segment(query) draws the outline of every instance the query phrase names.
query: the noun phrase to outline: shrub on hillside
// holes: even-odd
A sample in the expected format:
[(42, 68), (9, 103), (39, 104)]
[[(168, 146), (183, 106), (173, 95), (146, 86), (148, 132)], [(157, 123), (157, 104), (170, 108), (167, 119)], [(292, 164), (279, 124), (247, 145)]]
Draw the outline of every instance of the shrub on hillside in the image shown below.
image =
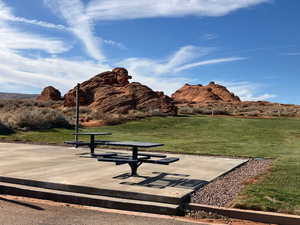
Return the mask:
[(12, 112), (2, 113), (0, 116), (0, 121), (8, 127), (12, 129), (29, 130), (34, 130), (54, 128), (65, 127), (70, 127), (69, 123), (61, 112), (50, 108), (42, 108), (44, 109), (36, 108), (28, 108), (26, 109), (19, 109)]
[(4, 124), (0, 122), (0, 135), (5, 135), (13, 133), (13, 131), (5, 125)]
[(11, 111), (15, 111), (19, 109), (30, 108), (34, 107), (39, 108), (55, 108), (62, 104), (62, 101), (53, 101), (43, 102), (30, 99), (0, 99), (0, 111), (5, 112)]
[(224, 107), (209, 107), (205, 106), (201, 107), (190, 107), (186, 106), (184, 107), (180, 107), (179, 110), (179, 114), (198, 115), (196, 114), (205, 115), (229, 115), (229, 111)]
[(104, 113), (100, 110), (96, 111), (94, 111), (90, 114), (89, 119), (94, 120), (99, 120), (103, 121), (106, 125), (116, 125), (124, 123), (128, 121), (136, 120), (145, 118), (151, 116), (155, 116), (148, 113), (141, 111), (135, 110), (131, 110), (126, 114), (108, 113)]

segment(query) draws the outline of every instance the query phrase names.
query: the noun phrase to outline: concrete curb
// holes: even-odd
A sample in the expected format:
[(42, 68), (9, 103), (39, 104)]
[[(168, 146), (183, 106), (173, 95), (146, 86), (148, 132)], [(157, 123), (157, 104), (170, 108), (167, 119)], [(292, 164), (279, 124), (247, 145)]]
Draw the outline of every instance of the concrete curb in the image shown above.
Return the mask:
[(0, 176), (0, 182), (14, 184), (22, 185), (40, 188), (44, 188), (53, 190), (69, 192), (73, 193), (77, 193), (93, 195), (97, 195), (111, 197), (115, 197), (127, 199), (156, 202), (160, 203), (175, 204), (179, 205), (183, 202), (188, 200), (189, 194), (180, 198), (175, 197), (161, 196), (142, 193), (130, 192), (131, 191), (113, 190), (84, 186), (65, 184), (56, 183), (50, 182), (46, 182), (34, 180), (24, 179), (9, 177)]
[(106, 208), (122, 210), (149, 213), (168, 215), (182, 215), (183, 213), (179, 205), (174, 205), (162, 203), (150, 202), (134, 200), (91, 195), (75, 193), (66, 192), (54, 190), (39, 188), (13, 184), (6, 184), (0, 182), (0, 194), (4, 194), (18, 196), (40, 199), (45, 200), (49, 200), (63, 203), (67, 203), (80, 205)]
[(201, 210), (202, 211), (217, 213), (218, 214), (232, 218), (247, 220), (258, 222), (285, 225), (299, 225), (300, 223), (300, 216), (294, 215), (285, 214), (269, 212), (256, 211), (252, 210), (248, 210), (229, 208), (212, 206), (208, 205), (204, 205), (200, 204), (191, 203), (188, 205), (188, 209), (197, 211)]

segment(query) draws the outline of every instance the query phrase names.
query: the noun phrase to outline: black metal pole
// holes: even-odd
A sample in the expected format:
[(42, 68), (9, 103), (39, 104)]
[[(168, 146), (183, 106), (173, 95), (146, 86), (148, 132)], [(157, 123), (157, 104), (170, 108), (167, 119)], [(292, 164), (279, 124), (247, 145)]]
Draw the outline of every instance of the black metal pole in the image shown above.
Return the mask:
[(91, 156), (93, 156), (95, 151), (95, 135), (91, 134), (90, 137), (90, 144)]
[(130, 165), (131, 169), (131, 176), (137, 176), (138, 163), (137, 159), (138, 161), (138, 147), (136, 147), (134, 146), (132, 150), (132, 159), (135, 160), (136, 160), (136, 162), (132, 162)]
[(79, 128), (79, 112), (80, 108), (79, 101), (79, 94), (80, 84), (78, 83), (76, 87), (76, 117), (75, 132), (75, 140), (76, 144), (75, 146), (77, 149), (78, 145), (78, 141), (79, 142), (78, 138)]

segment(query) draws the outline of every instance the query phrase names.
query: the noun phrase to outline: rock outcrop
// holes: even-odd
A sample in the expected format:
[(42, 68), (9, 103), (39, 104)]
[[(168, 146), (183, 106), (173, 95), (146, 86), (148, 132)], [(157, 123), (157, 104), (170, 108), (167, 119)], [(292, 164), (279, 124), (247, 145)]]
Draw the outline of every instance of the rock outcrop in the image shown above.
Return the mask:
[(181, 88), (174, 93), (172, 94), (172, 98), (178, 103), (198, 103), (213, 102), (217, 101), (222, 102), (239, 102), (241, 101), (238, 96), (235, 95), (227, 90), (227, 88), (221, 85), (215, 84), (214, 82), (210, 82), (209, 84), (205, 86), (201, 85), (192, 85), (186, 84)]
[[(124, 114), (131, 110), (138, 110), (148, 112), (156, 112), (169, 115), (174, 115), (177, 113), (177, 109), (172, 99), (161, 92), (155, 92), (148, 87), (139, 83), (135, 82), (130, 83), (129, 81), (132, 77), (128, 75), (128, 71), (123, 68), (116, 68), (111, 71), (103, 72), (80, 84), (79, 99), (81, 105), (89, 106), (93, 109), (106, 113), (117, 113)], [(75, 97), (76, 89), (74, 88), (67, 93), (64, 97), (64, 106), (70, 107), (75, 105)]]
[(49, 87), (44, 88), (40, 95), (35, 98), (39, 101), (57, 101), (62, 100), (60, 91), (52, 86), (47, 86)]

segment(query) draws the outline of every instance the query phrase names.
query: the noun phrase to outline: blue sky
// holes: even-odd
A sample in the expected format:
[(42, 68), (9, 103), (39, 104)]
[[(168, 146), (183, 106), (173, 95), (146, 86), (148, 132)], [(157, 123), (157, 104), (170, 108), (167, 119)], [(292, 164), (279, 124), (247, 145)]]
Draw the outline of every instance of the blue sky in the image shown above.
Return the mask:
[(39, 93), (44, 86), (52, 85), (58, 88), (64, 93), (75, 85), (101, 72), (120, 66), (127, 68), (135, 81), (145, 84), (156, 90), (163, 91), (169, 95), (186, 83), (197, 84), (205, 84), (212, 80), (224, 85), (245, 100), (264, 100), (287, 103), (300, 104), (300, 96), (298, 85), (300, 81), (300, 43), (300, 0), (185, 0), (69, 0), (0, 0), (0, 92)]

